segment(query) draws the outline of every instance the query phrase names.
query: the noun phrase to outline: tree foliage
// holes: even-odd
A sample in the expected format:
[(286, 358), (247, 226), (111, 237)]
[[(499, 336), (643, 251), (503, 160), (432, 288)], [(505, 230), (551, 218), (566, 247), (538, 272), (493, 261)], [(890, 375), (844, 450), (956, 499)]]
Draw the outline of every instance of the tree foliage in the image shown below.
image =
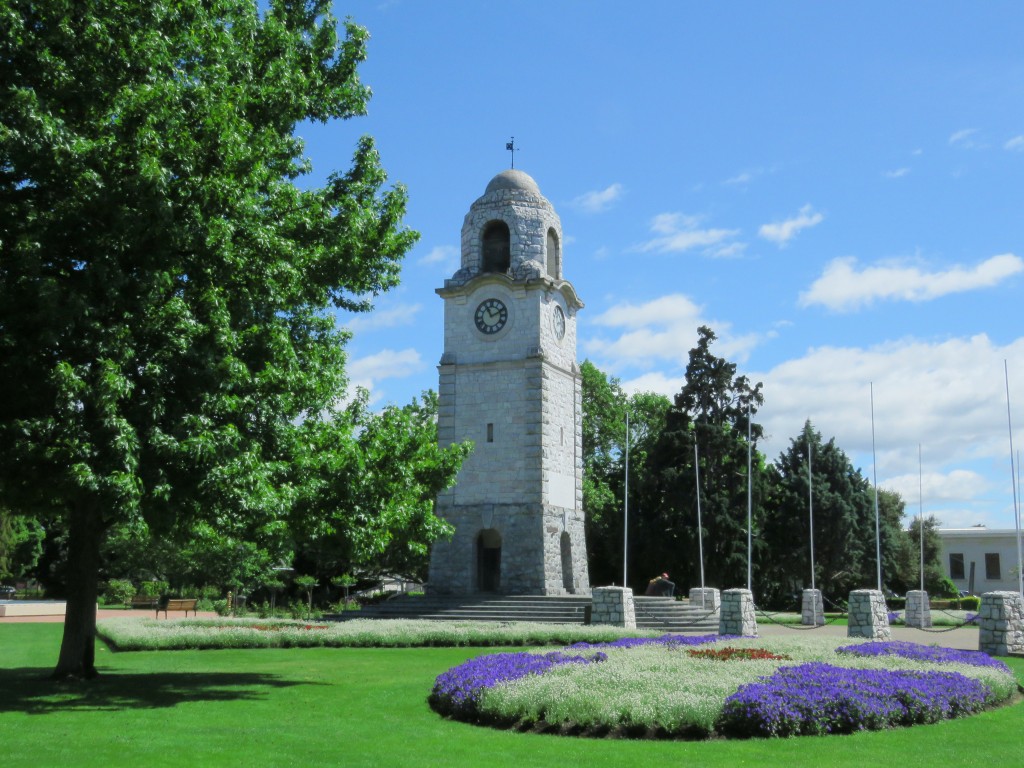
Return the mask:
[[(736, 376), (736, 365), (711, 353), (710, 347), (717, 337), (709, 327), (698, 328), (698, 345), (690, 350), (684, 385), (667, 414), (664, 427), (651, 448), (643, 490), (638, 561), (651, 572), (668, 571), (683, 583), (700, 584), (702, 545), (704, 582), (708, 586), (726, 587), (746, 584), (747, 555), (748, 443), (748, 422), (762, 402), (761, 384), (751, 385), (746, 376)], [(762, 463), (758, 454), (753, 458), (753, 501), (756, 509), (763, 491)], [(753, 454), (762, 435), (761, 426), (752, 422), (749, 429)], [(697, 474), (694, 463), (698, 464), (702, 538), (697, 532)], [(642, 583), (636, 571), (631, 570), (631, 583)]]
[(588, 360), (581, 364), (583, 416), (583, 502), (586, 515), (586, 535), (590, 581), (596, 584), (616, 583), (622, 579), (623, 529), (625, 506), (626, 418), (629, 413), (630, 516), (635, 521), (639, 513), (637, 486), (646, 472), (647, 458), (652, 444), (663, 428), (666, 414), (671, 404), (667, 397), (653, 393), (642, 392), (629, 396), (623, 391), (618, 380), (605, 375)]
[(402, 225), (406, 195), (401, 187), (384, 190), (385, 174), (370, 138), (359, 139), (350, 169), (309, 190), (296, 183), (310, 168), (294, 130), (299, 121), (344, 119), (363, 114), (369, 94), (356, 72), (365, 55), (366, 31), (350, 23), (340, 38), (327, 0), (274, 0), (262, 11), (250, 0), (183, 0), (173, 3), (1, 1), (0, 22), (0, 306), (0, 494), (14, 511), (54, 514), (67, 529), (70, 579), (64, 639), (56, 673), (91, 675), (97, 574), (104, 535), (113, 525), (140, 518), (158, 535), (200, 518), (216, 528), (242, 520), (259, 527), (288, 516), (301, 493), (293, 467), (304, 463), (310, 440), (343, 428), (325, 417), (344, 391), (344, 336), (328, 309), (369, 310), (369, 298), (397, 283), (400, 260), (416, 237)]

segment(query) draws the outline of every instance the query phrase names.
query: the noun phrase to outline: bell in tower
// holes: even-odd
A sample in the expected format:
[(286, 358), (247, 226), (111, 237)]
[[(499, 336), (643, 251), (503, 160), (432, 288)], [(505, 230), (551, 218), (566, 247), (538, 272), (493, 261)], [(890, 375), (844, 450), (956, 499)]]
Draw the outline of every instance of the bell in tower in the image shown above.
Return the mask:
[(475, 445), (452, 488), (438, 496), (436, 512), (455, 527), (453, 538), (437, 542), (432, 550), (428, 590), (440, 594), (490, 593), (540, 595), (589, 594), (582, 502), (582, 440), (581, 381), (576, 356), (576, 315), (584, 307), (571, 284), (562, 278), (561, 222), (529, 174), (509, 169), (495, 176), (467, 213), (462, 228), (460, 269), (437, 292), (444, 301), (444, 350), (439, 368), (439, 440), (442, 446), (469, 440)]

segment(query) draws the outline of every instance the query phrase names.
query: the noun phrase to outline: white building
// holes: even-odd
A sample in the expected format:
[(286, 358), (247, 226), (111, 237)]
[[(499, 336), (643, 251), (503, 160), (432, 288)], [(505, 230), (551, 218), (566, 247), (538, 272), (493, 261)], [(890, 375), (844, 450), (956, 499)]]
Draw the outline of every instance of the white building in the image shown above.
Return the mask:
[(982, 525), (964, 529), (941, 529), (937, 531), (941, 544), (941, 562), (945, 573), (959, 589), (977, 595), (992, 591), (1018, 591), (1018, 555), (1016, 531), (1012, 529), (988, 529)]

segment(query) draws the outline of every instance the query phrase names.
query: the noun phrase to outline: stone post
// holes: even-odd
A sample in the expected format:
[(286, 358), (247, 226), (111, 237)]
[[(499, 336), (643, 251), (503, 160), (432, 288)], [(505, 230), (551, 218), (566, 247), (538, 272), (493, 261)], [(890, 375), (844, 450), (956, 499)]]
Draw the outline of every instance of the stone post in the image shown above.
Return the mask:
[(932, 627), (929, 597), (927, 592), (922, 590), (912, 590), (907, 592), (906, 597), (905, 622), (908, 627), (923, 628), (928, 628)]
[(806, 589), (802, 590), (801, 625), (817, 626), (824, 626), (824, 616), (822, 595), (820, 590), (816, 589)]
[(854, 590), (849, 593), (848, 637), (856, 637), (869, 638), (877, 640), (891, 640), (891, 631), (889, 626), (887, 609), (883, 594), (878, 590)]
[(689, 589), (689, 601), (691, 606), (709, 612), (718, 610), (721, 604), (720, 590), (713, 588), (695, 588)]
[(1024, 601), (1020, 593), (1009, 591), (996, 591), (983, 593), (979, 611), (979, 650), (990, 655), (1006, 656), (1012, 654), (1024, 654)]
[(757, 636), (757, 626), (753, 598), (751, 590), (737, 588), (725, 590), (721, 595), (719, 630), (719, 635)]
[(633, 595), (631, 588), (619, 587), (596, 587), (592, 591), (591, 623), (611, 625), (621, 627), (635, 629), (636, 625)]

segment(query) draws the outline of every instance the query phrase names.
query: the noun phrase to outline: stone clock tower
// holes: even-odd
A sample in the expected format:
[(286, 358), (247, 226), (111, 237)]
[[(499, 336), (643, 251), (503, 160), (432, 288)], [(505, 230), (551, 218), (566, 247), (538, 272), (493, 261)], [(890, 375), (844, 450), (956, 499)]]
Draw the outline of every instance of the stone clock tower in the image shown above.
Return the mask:
[(470, 440), (475, 448), (461, 469), (455, 487), (437, 497), (437, 514), (455, 526), (454, 538), (433, 545), (428, 590), (442, 594), (496, 593), (542, 595), (590, 594), (585, 545), (582, 494), (581, 380), (576, 359), (576, 317), (583, 304), (563, 275), (561, 221), (530, 175), (510, 169), (494, 177), (466, 215), (461, 234), (461, 267), (437, 292), (444, 301), (444, 350), (439, 367), (439, 442), (443, 445)]

